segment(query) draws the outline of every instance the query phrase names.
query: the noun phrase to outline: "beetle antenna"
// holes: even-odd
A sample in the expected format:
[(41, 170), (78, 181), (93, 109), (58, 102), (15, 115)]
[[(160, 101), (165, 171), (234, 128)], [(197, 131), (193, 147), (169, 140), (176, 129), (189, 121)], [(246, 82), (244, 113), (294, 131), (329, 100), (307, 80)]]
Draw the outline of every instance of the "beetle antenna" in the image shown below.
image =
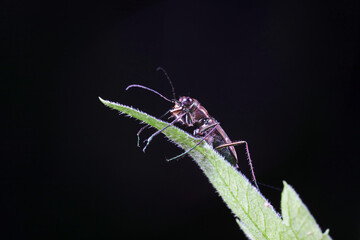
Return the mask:
[(161, 68), (163, 67), (159, 67), (155, 70), (160, 71), (162, 71), (166, 77), (170, 84), (172, 89), (172, 92), (174, 100), (178, 99), (176, 97), (176, 96), (174, 87), (172, 82), (169, 76), (165, 70), (166, 69)]
[(133, 85), (129, 85), (126, 89), (127, 90), (134, 87), (146, 89), (147, 90), (153, 92), (158, 95), (164, 99), (169, 102), (174, 103), (174, 101), (172, 100), (170, 100), (158, 92), (150, 88), (140, 85), (136, 84), (131, 84)]

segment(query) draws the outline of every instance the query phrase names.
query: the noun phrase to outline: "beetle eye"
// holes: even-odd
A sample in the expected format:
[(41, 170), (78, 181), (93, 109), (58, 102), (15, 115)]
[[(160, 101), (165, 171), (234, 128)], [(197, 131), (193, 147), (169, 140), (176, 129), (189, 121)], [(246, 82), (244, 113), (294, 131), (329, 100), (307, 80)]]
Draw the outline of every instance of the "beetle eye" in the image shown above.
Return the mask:
[(190, 106), (193, 102), (193, 101), (190, 97), (186, 97), (183, 101), (183, 104), (186, 106)]

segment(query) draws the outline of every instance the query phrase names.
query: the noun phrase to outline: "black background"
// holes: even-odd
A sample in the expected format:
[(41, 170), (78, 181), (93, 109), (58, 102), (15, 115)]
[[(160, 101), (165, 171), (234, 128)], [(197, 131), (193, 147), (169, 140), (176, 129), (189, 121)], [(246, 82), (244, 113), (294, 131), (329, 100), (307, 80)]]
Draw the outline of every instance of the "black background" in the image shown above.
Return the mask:
[[(140, 126), (137, 121), (121, 116), (102, 105), (98, 97), (134, 106), (157, 117), (173, 106), (154, 94), (140, 89), (125, 90), (126, 86), (133, 83), (143, 84), (171, 97), (171, 89), (163, 74), (154, 70), (159, 66), (165, 67), (172, 79), (178, 95), (187, 95), (197, 98), (222, 125), (232, 140), (248, 140), (258, 181), (281, 188), (283, 179), (294, 187), (310, 210), (323, 230), (330, 228), (330, 235), (335, 239), (354, 239), (359, 237), (358, 137), (359, 133), (358, 113), (359, 69), (359, 6), (357, 1), (118, 1), (111, 2), (20, 1), (7, 1), (1, 9), (1, 67), (3, 115), (1, 174), (1, 214), (4, 239), (119, 239), (123, 237), (129, 239), (151, 238), (186, 239), (221, 237), (245, 239), (230, 212), (193, 161), (187, 157), (167, 164), (164, 157), (171, 157), (183, 152), (161, 136), (152, 141), (145, 155), (136, 145), (136, 133)], [(281, 192), (261, 186), (263, 194), (279, 209)], [(250, 177), (244, 150), (239, 146), (240, 170)], [(153, 131), (145, 131), (142, 137), (149, 136)]]

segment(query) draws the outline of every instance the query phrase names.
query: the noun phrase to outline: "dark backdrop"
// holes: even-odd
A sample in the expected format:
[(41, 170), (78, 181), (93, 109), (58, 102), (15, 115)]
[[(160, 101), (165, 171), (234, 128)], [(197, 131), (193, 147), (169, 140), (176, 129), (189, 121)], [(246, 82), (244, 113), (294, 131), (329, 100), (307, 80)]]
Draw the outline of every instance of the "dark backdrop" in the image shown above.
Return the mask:
[[(311, 211), (323, 230), (330, 228), (333, 239), (354, 239), (359, 236), (358, 138), (359, 134), (358, 110), (359, 72), (359, 1), (162, 1), (67, 2), (63, 1), (7, 1), (1, 9), (1, 70), (3, 105), (1, 176), (2, 233), (9, 239), (130, 239), (150, 238), (163, 239), (201, 239), (224, 236), (245, 239), (231, 214), (194, 162), (187, 157), (169, 164), (164, 160), (182, 152), (160, 135), (151, 143), (146, 154), (136, 147), (136, 133), (140, 126), (137, 121), (121, 116), (105, 107), (98, 101), (98, 96), (139, 108), (158, 117), (172, 106), (168, 102), (149, 92), (139, 89), (124, 91), (126, 86), (133, 83), (144, 84), (171, 98), (171, 88), (163, 75), (155, 70), (160, 65), (169, 72), (178, 95), (187, 95), (197, 98), (221, 124), (232, 140), (248, 140), (258, 181), (279, 188), (284, 179), (295, 188)], [(279, 211), (280, 192), (261, 186), (262, 191)], [(250, 176), (244, 150), (238, 147), (241, 171)], [(144, 131), (143, 140), (153, 132)]]

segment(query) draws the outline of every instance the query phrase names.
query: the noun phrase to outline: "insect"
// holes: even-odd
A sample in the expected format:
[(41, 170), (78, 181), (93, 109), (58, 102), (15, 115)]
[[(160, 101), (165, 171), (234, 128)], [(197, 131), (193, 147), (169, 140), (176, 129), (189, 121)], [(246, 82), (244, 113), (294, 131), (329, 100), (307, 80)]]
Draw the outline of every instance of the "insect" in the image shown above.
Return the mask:
[[(164, 69), (160, 67), (156, 70), (161, 70), (167, 78), (172, 88), (173, 97), (172, 101), (158, 92), (150, 88), (136, 84), (129, 85), (126, 89), (127, 90), (131, 88), (141, 88), (152, 92), (158, 95), (167, 101), (174, 104), (173, 108), (167, 111), (161, 118), (170, 113), (172, 118), (174, 118), (167, 126), (151, 135), (148, 139), (145, 140), (146, 144), (143, 150), (145, 153), (145, 150), (153, 138), (170, 126), (174, 125), (175, 123), (179, 123), (187, 127), (194, 127), (195, 129), (193, 133), (194, 137), (201, 138), (193, 147), (181, 154), (168, 160), (169, 161), (182, 157), (194, 149), (204, 141), (205, 141), (210, 145), (226, 159), (230, 163), (235, 167), (238, 168), (238, 158), (234, 146), (242, 144), (245, 144), (247, 156), (251, 171), (254, 184), (258, 187), (255, 177), (247, 141), (240, 141), (232, 142), (217, 120), (211, 116), (205, 108), (196, 99), (186, 96), (182, 96), (177, 100), (172, 82)], [(140, 133), (149, 126), (145, 126), (137, 132), (138, 140), (138, 145), (139, 147)]]

